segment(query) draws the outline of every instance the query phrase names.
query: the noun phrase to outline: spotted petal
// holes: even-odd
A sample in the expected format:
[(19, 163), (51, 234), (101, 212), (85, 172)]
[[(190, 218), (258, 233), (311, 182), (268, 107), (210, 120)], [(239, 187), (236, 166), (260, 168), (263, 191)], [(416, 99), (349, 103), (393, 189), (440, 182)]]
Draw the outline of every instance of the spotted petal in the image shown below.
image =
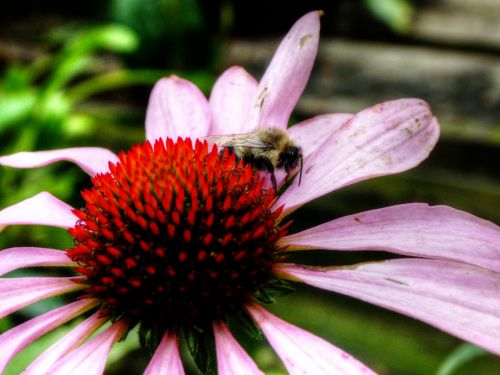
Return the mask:
[(62, 160), (73, 162), (91, 176), (94, 176), (99, 173), (105, 173), (109, 171), (109, 162), (117, 163), (118, 159), (114, 153), (104, 148), (94, 147), (82, 147), (80, 148), (70, 148), (46, 151), (28, 152), (21, 152), (6, 156), (0, 157), (0, 165), (8, 166), (18, 168), (31, 168), (44, 166)]
[(212, 124), (210, 130), (210, 135), (233, 134), (240, 134), (252, 131), (250, 124), (246, 120), (247, 113), (250, 109), (257, 91), (257, 83), (253, 77), (242, 68), (237, 66), (233, 66), (225, 71), (218, 79), (212, 90), (209, 102), (212, 110)]
[(179, 352), (177, 334), (170, 332), (164, 335), (160, 343), (146, 369), (144, 375), (168, 374), (177, 375), (183, 375), (185, 374)]
[(68, 257), (64, 251), (59, 250), (35, 247), (16, 247), (3, 250), (0, 250), (0, 276), (19, 268), (39, 266), (69, 266), (74, 265), (74, 262)]
[(420, 203), (399, 205), (360, 213), (340, 218), (286, 237), (282, 239), (281, 245), (288, 246), (288, 250), (299, 249), (370, 250), (383, 250), (411, 256), (445, 259), (467, 263), (483, 267), (500, 273), (500, 227), (492, 223), (474, 216), (468, 213), (444, 206), (432, 206)]
[(207, 136), (211, 120), (210, 108), (204, 95), (195, 85), (188, 81), (175, 76), (172, 76), (158, 81), (153, 89), (149, 101), (146, 118), (146, 139), (151, 142), (159, 138), (165, 139), (169, 137), (175, 140), (178, 137), (191, 137), (192, 139)]
[(290, 374), (312, 374), (319, 375), (342, 374), (374, 374), (374, 372), (345, 352), (335, 347), (326, 341), (310, 333), (288, 323), (274, 316), (258, 305), (253, 305), (247, 309), (262, 330), (269, 342), (281, 359)]
[(282, 41), (259, 84), (255, 99), (248, 120), (249, 127), (254, 128), (258, 126), (269, 126), (283, 128), (287, 127), (289, 118), (303, 91), (309, 78), (317, 52), (319, 37), (320, 24), (318, 11), (313, 11), (300, 18), (294, 25)]
[(53, 329), (63, 324), (90, 309), (96, 305), (96, 300), (91, 299), (87, 299), (71, 303), (57, 309), (41, 315), (17, 326), (7, 331), (0, 335), (0, 367), (0, 373), (2, 373), (7, 365), (14, 355), (39, 337)]
[(356, 182), (378, 176), (391, 174), (404, 171), (417, 165), (427, 157), (437, 141), (439, 134), (438, 122), (433, 118), (427, 103), (418, 99), (401, 99), (383, 103), (362, 111), (330, 136), (319, 148), (304, 161), (304, 173), (300, 187), (296, 178), (293, 183), (281, 196), (277, 202), (278, 206), (284, 204), (286, 212), (290, 212), (305, 203), (320, 196)]
[(341, 267), (329, 269), (314, 269), (293, 265), (281, 265), (278, 272), (313, 286), (347, 295), (415, 318), (497, 354), (500, 354), (500, 317), (498, 313), (500, 309), (500, 274), (477, 267), (455, 262), (423, 259), (396, 259), (387, 261), (362, 264), (357, 266)]

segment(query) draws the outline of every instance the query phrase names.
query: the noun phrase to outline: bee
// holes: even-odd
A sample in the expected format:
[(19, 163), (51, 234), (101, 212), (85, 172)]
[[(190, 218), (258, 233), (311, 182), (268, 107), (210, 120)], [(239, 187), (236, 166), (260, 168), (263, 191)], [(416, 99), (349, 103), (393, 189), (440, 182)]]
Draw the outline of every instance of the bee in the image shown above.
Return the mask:
[(287, 174), (287, 178), (297, 167), (300, 162), (299, 181), (299, 185), (301, 181), (303, 160), (302, 151), (300, 147), (295, 145), (288, 132), (282, 129), (270, 127), (260, 127), (247, 134), (240, 134), (218, 135), (210, 136), (203, 138), (211, 145), (216, 144), (222, 153), (226, 149), (235, 154), (238, 160), (242, 159), (246, 163), (250, 164), (254, 169), (269, 172), (271, 175), (271, 182), (275, 191), (277, 191), (277, 184), (275, 174), (275, 169), (284, 169)]

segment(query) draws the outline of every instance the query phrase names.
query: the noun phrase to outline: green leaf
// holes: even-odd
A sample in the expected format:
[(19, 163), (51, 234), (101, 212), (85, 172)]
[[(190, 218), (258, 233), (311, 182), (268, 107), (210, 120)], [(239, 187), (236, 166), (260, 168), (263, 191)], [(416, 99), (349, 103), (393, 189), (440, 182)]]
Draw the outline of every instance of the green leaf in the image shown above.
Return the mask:
[(12, 126), (21, 122), (27, 118), (32, 110), (37, 100), (37, 95), (35, 90), (28, 89), (16, 92), (8, 92), (4, 93), (0, 92), (0, 133), (4, 131), (11, 126)]
[(115, 24), (110, 24), (93, 29), (86, 37), (93, 38), (94, 47), (103, 49), (119, 53), (130, 53), (135, 51), (139, 44), (139, 40), (137, 34), (130, 28), (126, 26)]
[(97, 49), (103, 49), (115, 52), (131, 52), (135, 51), (139, 44), (137, 35), (129, 28), (125, 26), (110, 24), (96, 27), (80, 32), (69, 41), (64, 48), (61, 53), (57, 56), (54, 70), (48, 81), (45, 91), (48, 94), (62, 88), (74, 77), (88, 69), (92, 61), (91, 57)]
[(364, 0), (365, 5), (372, 13), (376, 17), (388, 26), (394, 31), (400, 33), (406, 33), (410, 30), (412, 17), (414, 12), (414, 8), (408, 0)]
[(451, 352), (447, 358), (443, 362), (437, 372), (437, 375), (451, 375), (456, 372), (458, 368), (475, 359), (482, 356), (488, 355), (489, 353), (483, 349), (477, 347), (468, 343), (464, 343)]
[(37, 105), (37, 119), (43, 122), (54, 122), (60, 124), (63, 119), (68, 115), (71, 109), (71, 106), (69, 101), (64, 93), (58, 91), (44, 97)]
[(67, 95), (71, 103), (75, 104), (99, 93), (134, 85), (146, 85), (151, 86), (168, 73), (164, 71), (154, 70), (115, 70), (117, 71), (108, 72), (92, 77), (75, 85), (67, 90)]
[(28, 89), (32, 80), (32, 75), (30, 71), (29, 67), (22, 66), (18, 65), (12, 65), (7, 68), (3, 76), (1, 86), (6, 91), (16, 91)]

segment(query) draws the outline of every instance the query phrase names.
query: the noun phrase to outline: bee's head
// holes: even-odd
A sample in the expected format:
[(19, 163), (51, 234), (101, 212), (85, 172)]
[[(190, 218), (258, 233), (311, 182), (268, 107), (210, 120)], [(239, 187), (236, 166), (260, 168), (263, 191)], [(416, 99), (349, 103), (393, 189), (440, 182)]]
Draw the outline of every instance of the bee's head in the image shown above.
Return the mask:
[(299, 148), (295, 146), (290, 146), (283, 149), (283, 151), (279, 155), (279, 159), (277, 165), (278, 168), (284, 168), (287, 173), (291, 171), (296, 168), (301, 152)]
[(301, 148), (293, 145), (285, 148), (283, 152), (281, 153), (279, 158), (278, 167), (283, 167), (288, 174), (295, 169), (298, 165), (300, 161), (299, 181), (299, 185), (300, 184), (302, 173), (302, 162), (303, 158)]

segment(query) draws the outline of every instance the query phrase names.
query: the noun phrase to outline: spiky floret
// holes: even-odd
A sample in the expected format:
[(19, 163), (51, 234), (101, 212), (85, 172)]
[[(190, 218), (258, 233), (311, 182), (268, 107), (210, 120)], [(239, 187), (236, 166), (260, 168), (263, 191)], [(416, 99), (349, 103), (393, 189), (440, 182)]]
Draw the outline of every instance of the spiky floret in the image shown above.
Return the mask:
[(153, 146), (147, 142), (119, 155), (119, 162), (110, 166), (110, 172), (95, 176), (92, 180), (93, 187), (81, 192), (86, 204), (82, 209), (73, 211), (80, 220), (70, 232), (74, 239), (74, 248), (68, 250), (69, 257), (80, 265), (76, 271), (85, 276), (88, 284), (87, 295), (102, 300), (102, 311), (112, 319), (125, 318), (133, 325), (140, 323), (143, 328), (164, 330), (207, 324), (228, 314), (241, 310), (255, 292), (262, 288), (272, 277), (272, 265), (283, 257), (275, 242), (285, 234), (286, 228), (278, 226), (279, 211), (270, 209), (275, 199), (273, 189), (264, 189), (264, 179), (249, 166), (235, 160), (235, 156), (227, 152), (219, 154), (216, 147), (209, 151), (207, 144), (197, 141), (194, 148), (190, 139), (173, 141), (169, 139), (165, 142), (158, 140)]

